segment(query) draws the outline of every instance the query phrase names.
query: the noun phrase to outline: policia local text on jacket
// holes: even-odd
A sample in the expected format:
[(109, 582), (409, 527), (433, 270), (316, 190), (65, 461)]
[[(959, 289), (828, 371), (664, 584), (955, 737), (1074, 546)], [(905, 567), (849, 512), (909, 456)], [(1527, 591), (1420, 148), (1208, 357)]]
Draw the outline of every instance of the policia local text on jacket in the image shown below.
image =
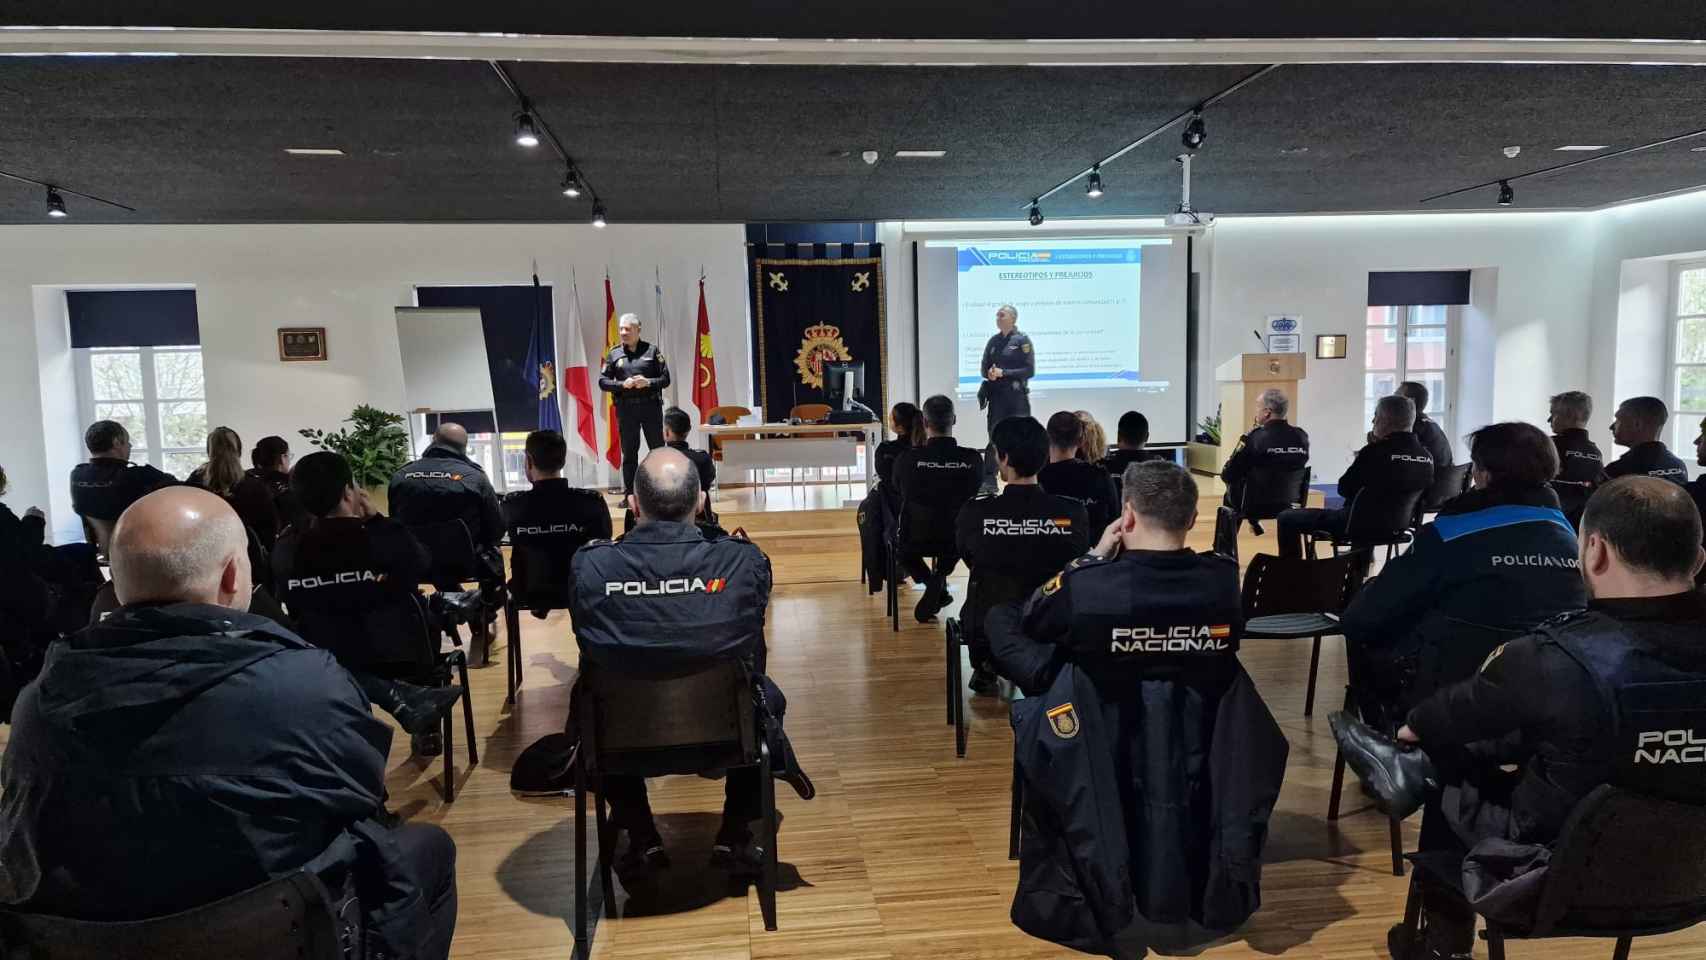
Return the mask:
[(1179, 551), (1127, 551), (1111, 561), (1084, 557), (1033, 595), (1021, 611), (1014, 603), (995, 608), (987, 619), (998, 668), (1030, 695), (1013, 706), (1017, 760), (1024, 786), (1020, 879), (1011, 918), (1026, 933), (1082, 951), (1120, 957), (1141, 956), (1144, 946), (1181, 948), (1206, 942), (1242, 924), (1260, 905), (1260, 867), (1267, 826), (1283, 777), (1289, 746), (1236, 657), (1242, 625), (1237, 566), (1230, 558)]
[[(663, 447), (661, 393), (670, 385), (671, 375), (663, 356), (656, 346), (640, 339), (631, 350), (619, 343), (607, 352), (599, 379), (600, 389), (613, 395), (621, 446), (624, 493), (631, 493), (638, 464), (639, 443), (643, 433), (649, 451)], [(646, 377), (648, 385), (637, 389), (628, 389), (622, 385), (629, 377)]]
[(1558, 614), (1583, 608), (1586, 598), (1578, 565), (1576, 536), (1549, 487), (1495, 487), (1470, 491), (1442, 505), (1437, 520), (1418, 528), (1411, 549), (1389, 561), (1380, 575), (1364, 583), (1341, 619), (1350, 645), (1353, 685), (1374, 699), (1364, 705), (1364, 718), (1379, 726), (1370, 709), (1409, 701), (1464, 677), (1480, 656), (1454, 675), (1441, 674), (1455, 635), (1464, 624), (1523, 632)]
[[(503, 561), (498, 549), (505, 530), (501, 508), (492, 485), (481, 467), (461, 452), (440, 443), (428, 447), (421, 458), (406, 465), (392, 477), (388, 494), (391, 516), (409, 527), (459, 520), (466, 525), (482, 568), (482, 581), (503, 579)], [(459, 589), (456, 585), (444, 584), (447, 589)]]
[(380, 825), (391, 732), (334, 657), (263, 617), (212, 605), (127, 606), (52, 650), (42, 674), (19, 698), (3, 768), (4, 804), (0, 806), (0, 900), (33, 911), (107, 922), (153, 918), (207, 904), (302, 867), (316, 871), (335, 894), (352, 871), (372, 941), (379, 940), (393, 957), (446, 957), (455, 920), (454, 845), (438, 827), (413, 824), (394, 829)]

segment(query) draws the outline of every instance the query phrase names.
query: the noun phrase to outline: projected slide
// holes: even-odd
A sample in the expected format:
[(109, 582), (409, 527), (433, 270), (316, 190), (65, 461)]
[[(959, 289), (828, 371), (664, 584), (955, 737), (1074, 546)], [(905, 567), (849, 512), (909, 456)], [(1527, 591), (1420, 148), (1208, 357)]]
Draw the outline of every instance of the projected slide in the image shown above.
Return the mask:
[(1145, 370), (1141, 343), (1144, 244), (1140, 241), (1078, 240), (1003, 241), (956, 244), (958, 279), (958, 393), (974, 394), (983, 378), (979, 367), (985, 345), (994, 331), (993, 316), (1000, 305), (1012, 304), (1019, 312), (1019, 328), (1032, 339), (1037, 364), (1032, 390), (1120, 389), (1166, 391), (1170, 381)]

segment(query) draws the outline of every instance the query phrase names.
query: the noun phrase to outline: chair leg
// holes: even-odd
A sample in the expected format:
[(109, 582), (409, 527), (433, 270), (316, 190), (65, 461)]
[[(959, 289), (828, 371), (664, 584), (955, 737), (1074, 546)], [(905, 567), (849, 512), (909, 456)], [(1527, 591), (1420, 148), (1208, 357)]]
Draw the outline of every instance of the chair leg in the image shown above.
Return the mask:
[(612, 875), (615, 841), (615, 830), (609, 822), (605, 797), (602, 789), (596, 793), (594, 805), (595, 812), (596, 844), (598, 852), (598, 865), (603, 905), (607, 912), (613, 910), (616, 901)]
[(954, 713), (956, 757), (962, 759), (966, 756), (967, 736), (967, 725), (963, 668), (960, 653), (960, 639), (957, 635), (951, 652), (952, 660), (953, 694), (951, 703)]
[(1402, 825), (1397, 817), (1388, 817), (1392, 862), (1392, 872), (1394, 877), (1402, 877), (1406, 874), (1403, 856)]
[(506, 604), (504, 612), (508, 651), (506, 676), (508, 683), (505, 705), (509, 706), (514, 704), (517, 689), (520, 683), (518, 675), (519, 667), (519, 614), (512, 601), (510, 604)]
[(1023, 783), (1019, 767), (1015, 761), (1013, 769), (1011, 792), (1008, 860), (1018, 860), (1022, 825)]
[[(453, 742), (454, 727), (447, 712), (441, 719), (441, 750), (443, 757), (443, 796), (446, 804), (454, 802), (454, 781), (455, 777), (453, 757), (454, 753)], [(466, 691), (463, 698), (466, 699)]]
[(1421, 921), (1422, 895), (1419, 876), (1412, 875), (1407, 891), (1403, 924), (1406, 957), (1394, 957), (1394, 960), (1409, 960), (1409, 956), (1414, 954), (1413, 947), (1421, 940)]
[(586, 860), (586, 780), (583, 760), (577, 756), (575, 765), (576, 779), (574, 907), (574, 935), (577, 957), (583, 960), (590, 954), (591, 939), (588, 927)]
[(1318, 635), (1313, 638), (1313, 642), (1306, 694), (1306, 700), (1303, 713), (1306, 718), (1312, 716), (1313, 707), (1317, 684), (1317, 679), (1322, 641), (1322, 637)]
[(778, 833), (776, 819), (775, 789), (768, 744), (761, 741), (760, 748), (761, 819), (764, 841), (764, 860), (759, 881), (759, 896), (761, 911), (766, 931), (774, 932), (777, 928), (776, 892), (779, 856), (777, 851)]
[[(1342, 751), (1336, 751), (1330, 799), (1327, 817), (1328, 821), (1336, 821), (1340, 815), (1342, 793), (1346, 769), (1346, 764)], [(1352, 694), (1347, 684), (1343, 710), (1349, 712), (1352, 706)]]
[(957, 653), (957, 620), (950, 619), (945, 628), (945, 687), (946, 723), (951, 726), (955, 721), (954, 699), (956, 694), (954, 661)]
[[(1485, 932), (1488, 948), (1489, 960), (1505, 960), (1505, 943), (1502, 931), (1490, 924)], [(1624, 956), (1626, 960), (1626, 951)]]
[(1632, 944), (1632, 937), (1625, 936), (1618, 939), (1614, 950), (1613, 960), (1628, 960)]
[(898, 633), (899, 629), (899, 614), (901, 602), (898, 587), (895, 582), (900, 566), (898, 558), (891, 550), (890, 587), (892, 600), (890, 612), (891, 616), (891, 632)]
[(474, 726), (473, 709), (471, 703), (471, 689), (469, 685), (466, 660), (464, 658), (458, 665), (460, 680), (463, 690), (462, 699), (465, 733), (468, 743), (470, 769), (478, 765), (477, 739), (475, 733)]

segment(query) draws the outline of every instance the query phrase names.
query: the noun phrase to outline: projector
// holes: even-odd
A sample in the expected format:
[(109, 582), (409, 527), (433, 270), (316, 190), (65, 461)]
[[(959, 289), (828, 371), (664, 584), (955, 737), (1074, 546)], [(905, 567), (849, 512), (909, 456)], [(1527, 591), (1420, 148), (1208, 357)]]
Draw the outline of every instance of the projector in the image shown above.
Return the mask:
[(1180, 228), (1203, 227), (1212, 226), (1215, 220), (1215, 215), (1211, 213), (1194, 211), (1182, 211), (1169, 214), (1164, 218), (1166, 227)]

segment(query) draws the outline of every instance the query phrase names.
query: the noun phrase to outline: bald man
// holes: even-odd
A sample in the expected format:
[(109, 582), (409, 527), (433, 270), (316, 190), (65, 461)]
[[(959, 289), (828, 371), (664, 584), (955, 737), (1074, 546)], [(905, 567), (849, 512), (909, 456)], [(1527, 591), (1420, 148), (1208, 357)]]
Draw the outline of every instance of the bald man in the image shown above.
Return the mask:
[[(444, 422), (436, 429), (432, 442), (419, 459), (405, 465), (392, 477), (387, 498), (394, 518), (409, 527), (460, 520), (467, 526), (476, 550), (481, 584), (501, 582), (504, 568), (499, 546), (506, 530), (501, 507), (494, 490), (482, 467), (467, 455), (469, 433), (460, 423)], [(444, 583), (440, 589), (459, 590), (458, 584)]]
[(382, 825), (385, 765), (392, 731), (372, 715), (367, 698), (329, 652), (313, 647), (277, 623), (247, 612), (251, 578), (244, 527), (223, 499), (194, 487), (171, 487), (140, 498), (119, 519), (111, 538), (111, 571), (121, 609), (51, 651), (41, 674), (19, 697), (0, 778), (7, 803), (0, 805), (0, 900), (32, 911), (98, 921), (130, 921), (163, 916), (210, 903), (311, 864), (329, 881), (353, 867), (360, 888), (390, 892), (383, 902), (365, 902), (369, 932), (392, 957), (446, 958), (455, 921), (454, 844), (441, 829), (428, 824)]
[[(635, 529), (619, 541), (594, 541), (574, 555), (572, 618), (583, 671), (604, 668), (630, 673), (676, 676), (700, 671), (725, 658), (737, 658), (761, 676), (766, 660), (764, 621), (772, 582), (770, 562), (759, 548), (741, 537), (707, 536), (692, 520), (704, 497), (695, 465), (680, 452), (666, 448), (652, 451), (637, 471), (636, 492), (628, 498), (638, 521)], [(613, 825), (629, 832), (628, 850), (615, 866), (628, 878), (669, 865), (649, 806), (643, 778), (606, 776), (603, 780)], [(755, 844), (748, 824), (761, 815), (756, 769), (731, 770), (726, 782), (723, 821), (713, 849), (713, 862), (732, 869), (755, 869), (763, 860), (763, 849)], [(785, 702), (773, 683), (757, 675), (770, 721), (775, 771), (808, 800), (814, 791), (779, 732)]]
[(633, 493), (640, 439), (643, 433), (649, 451), (655, 451), (663, 447), (661, 393), (670, 383), (670, 374), (663, 356), (656, 346), (641, 339), (641, 324), (637, 315), (631, 313), (620, 316), (618, 323), (619, 342), (607, 353), (599, 381), (601, 390), (613, 394), (622, 451), (623, 493), (627, 495)]

